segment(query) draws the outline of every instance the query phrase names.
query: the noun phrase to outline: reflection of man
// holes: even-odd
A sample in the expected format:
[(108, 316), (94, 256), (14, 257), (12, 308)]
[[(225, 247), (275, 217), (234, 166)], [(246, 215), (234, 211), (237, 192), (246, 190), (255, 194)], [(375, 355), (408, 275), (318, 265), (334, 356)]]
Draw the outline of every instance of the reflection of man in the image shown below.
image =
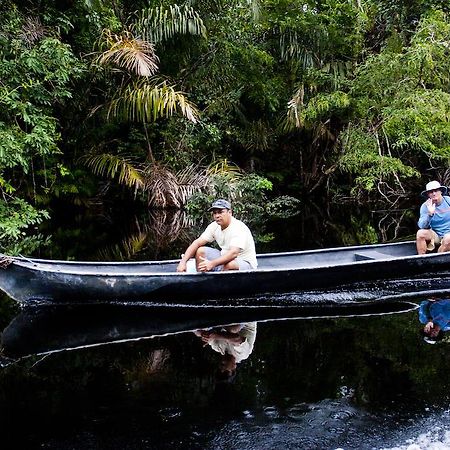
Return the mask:
[(445, 331), (450, 330), (450, 299), (431, 299), (421, 302), (419, 310), (419, 321), (425, 325), (421, 333), (424, 337), (424, 340), (429, 343), (435, 343), (442, 340)]
[(237, 364), (249, 357), (253, 350), (256, 334), (257, 326), (256, 322), (251, 322), (227, 326), (218, 329), (204, 330), (198, 330), (194, 333), (200, 337), (205, 344), (210, 346), (215, 351), (221, 354), (222, 358), (220, 364), (218, 378), (225, 381), (232, 379), (236, 372)]
[[(195, 256), (197, 271), (204, 272), (223, 270), (248, 270), (257, 268), (257, 264), (254, 240), (250, 231), (246, 225), (232, 216), (231, 204), (226, 200), (220, 199), (215, 201), (209, 209), (212, 213), (214, 221), (205, 230), (200, 237), (193, 241), (186, 250), (179, 263), (177, 269), (178, 272), (186, 272), (187, 261)], [(214, 241), (221, 247), (221, 251), (205, 245)]]

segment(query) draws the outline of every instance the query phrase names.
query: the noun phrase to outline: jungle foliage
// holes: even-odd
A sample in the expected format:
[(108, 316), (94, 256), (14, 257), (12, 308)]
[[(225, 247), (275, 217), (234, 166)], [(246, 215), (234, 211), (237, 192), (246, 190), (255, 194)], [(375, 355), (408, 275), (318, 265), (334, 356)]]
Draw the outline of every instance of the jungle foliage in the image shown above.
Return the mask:
[(238, 167), (240, 176), (225, 190), (238, 202), (246, 189), (258, 211), (273, 200), (277, 210), (306, 195), (381, 201), (391, 204), (421, 188), (431, 177), (447, 182), (450, 151), (450, 7), (446, 0), (393, 1), (389, 0), (303, 1), (269, 0), (146, 0), (76, 0), (69, 2), (0, 0), (0, 204), (2, 249), (13, 248), (22, 232), (46, 219), (55, 202), (86, 206), (110, 201), (141, 202), (152, 207), (195, 208), (220, 191), (222, 183), (231, 177), (227, 170), (211, 175), (211, 169), (227, 159)]

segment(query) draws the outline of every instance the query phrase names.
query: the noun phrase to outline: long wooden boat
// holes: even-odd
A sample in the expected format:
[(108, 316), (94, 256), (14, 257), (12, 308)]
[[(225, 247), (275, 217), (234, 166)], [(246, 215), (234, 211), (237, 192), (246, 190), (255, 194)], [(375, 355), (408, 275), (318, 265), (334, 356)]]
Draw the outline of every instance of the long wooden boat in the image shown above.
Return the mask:
[(284, 293), (296, 293), (298, 299), (317, 298), (318, 292), (324, 295), (328, 292), (370, 292), (372, 297), (379, 291), (383, 295), (406, 294), (421, 291), (450, 289), (450, 253), (437, 253), (417, 256), (414, 242), (397, 243), (344, 247), (283, 253), (262, 254), (258, 256), (258, 270), (197, 273), (176, 273), (177, 260), (134, 262), (86, 262), (62, 261), (15, 257), (10, 258), (7, 267), (0, 270), (0, 288), (18, 302), (26, 303), (31, 301), (70, 302), (148, 302), (166, 304), (209, 304), (218, 299), (243, 298)]

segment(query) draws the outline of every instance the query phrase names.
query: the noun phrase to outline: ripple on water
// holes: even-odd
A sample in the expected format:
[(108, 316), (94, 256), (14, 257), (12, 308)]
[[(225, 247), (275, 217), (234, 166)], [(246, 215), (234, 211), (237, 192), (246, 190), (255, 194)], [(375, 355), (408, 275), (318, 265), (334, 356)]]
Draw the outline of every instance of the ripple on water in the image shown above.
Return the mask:
[(324, 400), (315, 404), (299, 403), (283, 409), (271, 405), (260, 409), (243, 411), (242, 420), (232, 420), (219, 429), (211, 433), (212, 439), (206, 448), (212, 450), (228, 448), (243, 450), (266, 449), (334, 449), (342, 447), (347, 450), (358, 448), (366, 441), (367, 433), (361, 433), (361, 429), (367, 430), (368, 423), (374, 425), (373, 416), (353, 407), (346, 398), (338, 400)]
[(182, 413), (181, 409), (177, 408), (164, 408), (159, 411), (160, 416), (162, 420), (166, 422), (171, 421), (178, 418), (182, 416)]
[(264, 414), (268, 417), (272, 419), (275, 418), (279, 418), (280, 416), (280, 414), (277, 408), (273, 406), (269, 406), (264, 408)]
[[(444, 426), (443, 425), (431, 426), (424, 432), (420, 431), (426, 428), (430, 420), (428, 419), (419, 425), (417, 424), (411, 429), (402, 431), (399, 436), (396, 437), (398, 444), (390, 447), (386, 445), (379, 450), (446, 450), (450, 449), (450, 430), (448, 430), (448, 424)], [(404, 438), (402, 443), (402, 435), (409, 436)]]

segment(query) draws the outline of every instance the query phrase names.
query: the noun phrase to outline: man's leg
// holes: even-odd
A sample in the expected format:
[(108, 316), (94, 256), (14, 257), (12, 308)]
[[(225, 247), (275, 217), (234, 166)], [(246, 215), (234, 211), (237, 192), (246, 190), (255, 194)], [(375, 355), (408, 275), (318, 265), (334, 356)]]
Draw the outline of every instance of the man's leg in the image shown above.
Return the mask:
[(417, 231), (416, 240), (416, 244), (417, 252), (419, 255), (424, 254), (426, 253), (428, 245), (433, 241), (434, 243), (434, 238), (432, 230), (428, 229), (421, 229)]
[(239, 270), (239, 265), (236, 259), (235, 259), (231, 261), (230, 261), (224, 265), (222, 270)]
[[(239, 257), (238, 257), (226, 265), (225, 265), (223, 270), (250, 270), (253, 268), (252, 267), (248, 261), (246, 261)], [(224, 268), (228, 266), (230, 268)]]
[(446, 252), (450, 251), (450, 233), (448, 233), (444, 235), (441, 241), (441, 244), (438, 250), (438, 252)]
[[(217, 258), (220, 257), (221, 252), (217, 249), (206, 246), (204, 247), (199, 247), (195, 255), (197, 272), (198, 270), (199, 263), (205, 259), (212, 260)], [(222, 267), (224, 266), (217, 266), (212, 270), (215, 271), (223, 270)]]

